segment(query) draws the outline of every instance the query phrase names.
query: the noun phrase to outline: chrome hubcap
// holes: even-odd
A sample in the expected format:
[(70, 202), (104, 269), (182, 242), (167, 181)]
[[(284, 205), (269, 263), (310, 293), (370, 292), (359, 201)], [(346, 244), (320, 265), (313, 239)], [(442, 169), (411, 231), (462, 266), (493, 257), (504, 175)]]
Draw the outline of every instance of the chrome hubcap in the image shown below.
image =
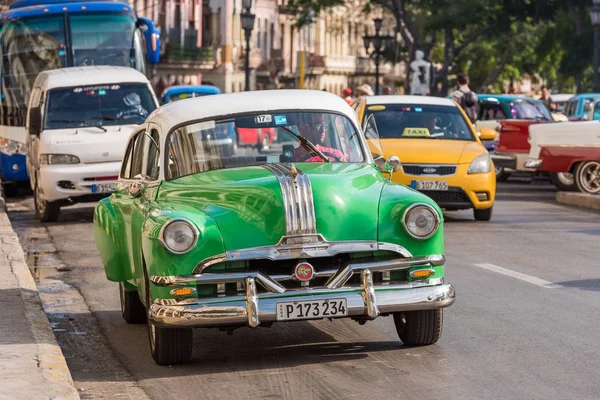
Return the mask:
[(579, 176), (581, 185), (584, 190), (589, 193), (600, 193), (600, 163), (596, 162), (587, 163), (580, 171)]
[(567, 173), (563, 172), (561, 173), (557, 173), (557, 177), (560, 181), (561, 182), (566, 185), (573, 185), (574, 183), (574, 175), (571, 173)]

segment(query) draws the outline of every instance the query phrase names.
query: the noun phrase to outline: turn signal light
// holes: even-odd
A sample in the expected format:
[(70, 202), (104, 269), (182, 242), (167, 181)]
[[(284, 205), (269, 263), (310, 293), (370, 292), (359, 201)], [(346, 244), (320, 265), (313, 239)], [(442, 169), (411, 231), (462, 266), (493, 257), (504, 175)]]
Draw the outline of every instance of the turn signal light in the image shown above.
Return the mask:
[(431, 269), (421, 269), (419, 270), (415, 270), (410, 272), (410, 276), (413, 278), (421, 279), (423, 278), (427, 278), (435, 274), (435, 270)]
[(196, 288), (178, 288), (176, 289), (172, 289), (170, 292), (171, 295), (178, 296), (185, 296), (192, 295), (196, 293)]

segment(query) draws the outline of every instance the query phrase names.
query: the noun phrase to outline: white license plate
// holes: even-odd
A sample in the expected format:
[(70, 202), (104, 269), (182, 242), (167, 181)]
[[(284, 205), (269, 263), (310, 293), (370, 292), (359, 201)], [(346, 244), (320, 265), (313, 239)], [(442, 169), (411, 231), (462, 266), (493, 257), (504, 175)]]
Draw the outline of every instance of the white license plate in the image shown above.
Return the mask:
[(413, 180), (411, 183), (411, 187), (417, 190), (426, 190), (447, 191), (448, 189), (448, 182), (439, 180)]
[(115, 187), (115, 183), (113, 181), (112, 183), (108, 183), (92, 184), (91, 189), (92, 193), (104, 193), (109, 192)]
[(311, 319), (335, 317), (340, 317), (348, 315), (346, 299), (340, 299), (304, 301), (286, 302), (277, 303), (277, 321)]

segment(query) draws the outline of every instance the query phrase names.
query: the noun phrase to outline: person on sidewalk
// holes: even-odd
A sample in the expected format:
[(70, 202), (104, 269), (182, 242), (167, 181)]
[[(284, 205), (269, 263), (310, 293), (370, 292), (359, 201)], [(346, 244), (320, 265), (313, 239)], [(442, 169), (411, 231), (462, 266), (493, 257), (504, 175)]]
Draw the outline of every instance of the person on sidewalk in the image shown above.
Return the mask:
[(354, 101), (353, 92), (351, 88), (345, 88), (343, 91), (342, 96), (346, 102), (350, 105), (352, 105)]
[(469, 87), (469, 78), (467, 74), (459, 73), (457, 77), (458, 88), (452, 93), (452, 98), (458, 103), (468, 116), (472, 123), (476, 123), (478, 112), (478, 99), (476, 94)]
[(543, 103), (547, 109), (551, 113), (556, 111), (556, 104), (552, 101), (548, 87), (545, 85), (541, 87), (542, 95), (540, 99)]

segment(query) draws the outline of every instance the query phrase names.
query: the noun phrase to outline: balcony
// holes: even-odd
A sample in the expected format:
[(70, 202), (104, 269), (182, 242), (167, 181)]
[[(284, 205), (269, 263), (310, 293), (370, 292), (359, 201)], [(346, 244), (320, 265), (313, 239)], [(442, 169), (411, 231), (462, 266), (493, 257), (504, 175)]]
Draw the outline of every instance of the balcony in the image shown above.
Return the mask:
[(166, 46), (166, 53), (164, 59), (167, 62), (175, 63), (180, 62), (205, 63), (214, 63), (214, 52), (212, 47), (202, 47), (200, 48), (191, 46), (187, 47), (172, 43), (168, 43)]
[(323, 56), (324, 65), (327, 71), (330, 72), (346, 73), (351, 74), (356, 71), (356, 56), (339, 56), (329, 55), (324, 57)]

